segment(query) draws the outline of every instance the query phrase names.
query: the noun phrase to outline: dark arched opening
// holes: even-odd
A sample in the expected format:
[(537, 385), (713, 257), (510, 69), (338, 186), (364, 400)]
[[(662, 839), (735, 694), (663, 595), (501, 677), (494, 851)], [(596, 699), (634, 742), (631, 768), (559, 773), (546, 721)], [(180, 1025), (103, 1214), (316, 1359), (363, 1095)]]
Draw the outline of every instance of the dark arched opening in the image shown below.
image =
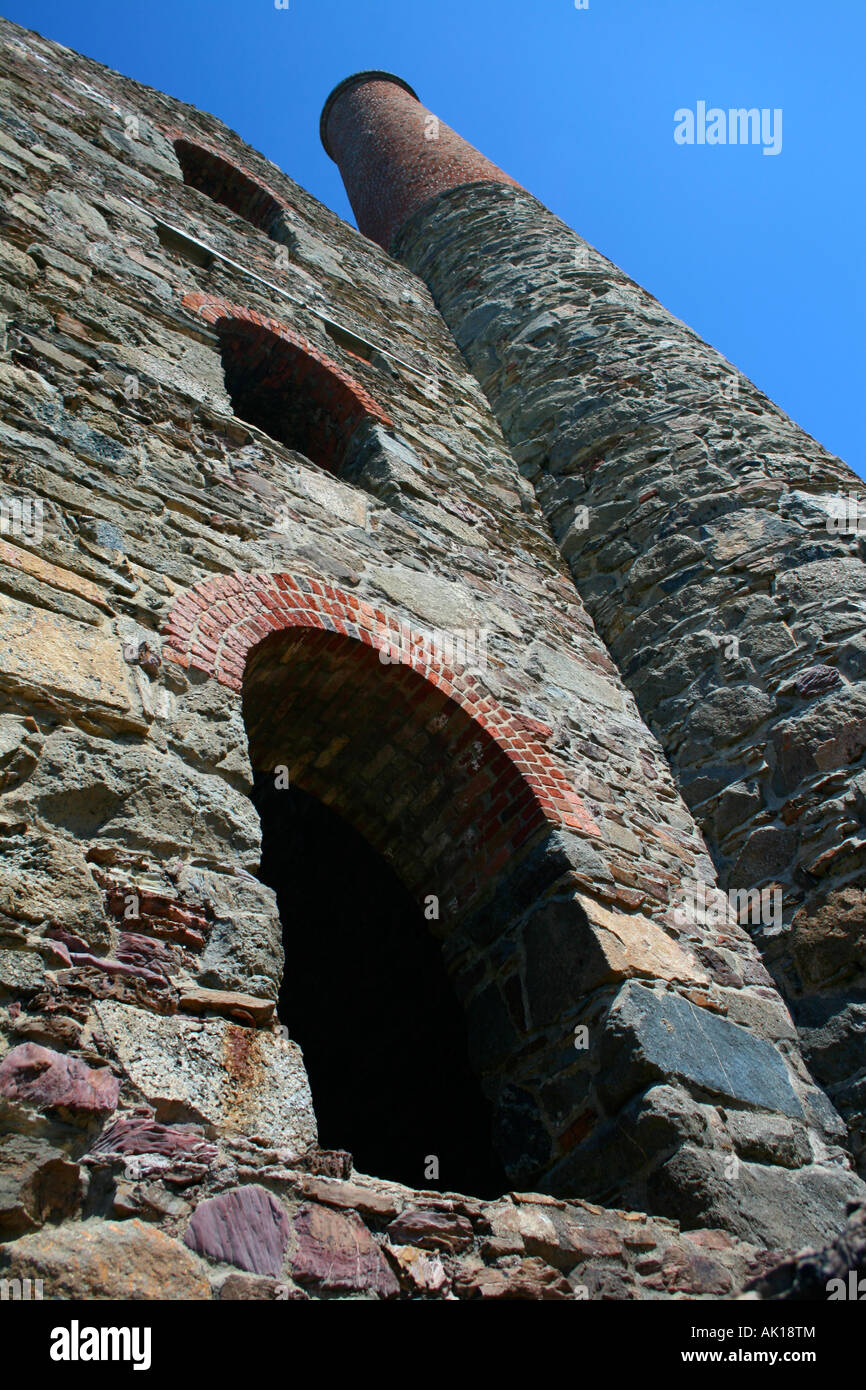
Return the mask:
[(322, 1147), (349, 1149), (359, 1170), (417, 1187), (439, 1187), (493, 1197), (509, 1185), (491, 1142), (491, 1107), (469, 1065), (464, 1016), (447, 975), (440, 950), (418, 905), (383, 858), (340, 815), (297, 787), (278, 789), (273, 772), (257, 775), (253, 796), (262, 824), (261, 878), (276, 892), (283, 927), (286, 961), (279, 1003), (279, 1013), (304, 1051)]
[[(243, 704), (264, 842), (261, 876), (277, 891), (285, 931), (284, 1022), (307, 1053), (314, 1107), (322, 1125), (321, 1142), (354, 1150), (357, 1164), (416, 1186), (425, 1185), (424, 1159), (439, 1158), (441, 1186), (488, 1195), (512, 1185), (517, 1174), (541, 1167), (551, 1145), (533, 1100), (523, 1097), (533, 1114), (515, 1117), (501, 1102), (509, 1053), (517, 1067), (531, 1041), (515, 995), (519, 958), (511, 900), (474, 931), (477, 912), (504, 869), (547, 826), (529, 786), (491, 734), (437, 685), (403, 664), (383, 663), (375, 647), (322, 629), (297, 627), (261, 641), (246, 663)], [(515, 1164), (509, 1127), (520, 1127), (520, 1154)]]
[(276, 440), (329, 471), (338, 473), (352, 434), (364, 417), (364, 412), (348, 386), (313, 357), (284, 338), (252, 321), (225, 317), (216, 323), (226, 388), (236, 415)]
[(231, 163), (205, 148), (190, 141), (179, 138), (174, 141), (174, 148), (186, 183), (243, 218), (273, 240), (289, 247), (294, 247), (295, 237), (286, 223), (283, 207), (272, 194)]

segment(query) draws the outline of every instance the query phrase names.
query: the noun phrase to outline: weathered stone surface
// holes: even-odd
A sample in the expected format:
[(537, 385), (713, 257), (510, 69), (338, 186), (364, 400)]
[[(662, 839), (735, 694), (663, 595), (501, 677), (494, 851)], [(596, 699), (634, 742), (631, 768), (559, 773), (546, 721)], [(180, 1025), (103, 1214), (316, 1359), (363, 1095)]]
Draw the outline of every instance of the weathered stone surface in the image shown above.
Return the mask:
[(387, 1228), (387, 1234), (392, 1243), (414, 1245), (424, 1249), (457, 1252), (467, 1247), (472, 1238), (472, 1226), (466, 1219), (458, 1214), (420, 1209), (406, 1209)]
[(564, 1221), (562, 1225), (562, 1241), (558, 1258), (551, 1257), (549, 1262), (565, 1268), (570, 1268), (576, 1263), (606, 1259), (622, 1259), (624, 1252), (624, 1239), (622, 1233), (613, 1228), (600, 1225), (584, 1225), (571, 1221)]
[(32, 1018), (21, 1013), (16, 1016), (14, 1024), (14, 1035), (16, 1039), (22, 1039), (57, 1049), (75, 1049), (80, 1045), (82, 1030), (82, 1023), (74, 1018), (57, 1013), (35, 1014)]
[(0, 1237), (10, 1239), (34, 1230), (47, 1221), (55, 1222), (74, 1215), (80, 1205), (82, 1190), (79, 1167), (62, 1152), (37, 1136), (6, 1134), (0, 1140)]
[(832, 988), (862, 977), (866, 971), (866, 905), (863, 888), (847, 887), (827, 894), (798, 910), (791, 923), (791, 950), (805, 991)]
[(184, 1239), (189, 1247), (213, 1260), (233, 1264), (251, 1273), (276, 1277), (280, 1274), (291, 1231), (289, 1220), (284, 1208), (270, 1192), (255, 1183), (206, 1199), (198, 1205), (190, 1221)]
[(440, 1256), (411, 1245), (394, 1245), (386, 1244), (384, 1249), (395, 1268), (398, 1275), (412, 1291), (420, 1293), (442, 1293), (448, 1286), (449, 1282)]
[(39, 609), (31, 610), (4, 595), (0, 595), (0, 684), (19, 695), (62, 699), (115, 717), (128, 718), (137, 706), (117, 638), (109, 632), (83, 625)]
[(267, 1023), (274, 1017), (275, 1007), (273, 1001), (237, 992), (187, 987), (180, 992), (178, 1003), (181, 1009), (191, 1013), (213, 1013), (232, 1017), (241, 1016), (256, 1023)]
[(780, 792), (793, 793), (801, 782), (816, 775), (855, 762), (866, 745), (866, 695), (860, 685), (855, 685), (805, 708), (780, 723), (774, 732), (777, 769), (775, 781)]
[(363, 1215), (390, 1219), (397, 1215), (398, 1203), (395, 1193), (386, 1191), (378, 1191), (373, 1187), (326, 1177), (319, 1177), (303, 1174), (296, 1179), (297, 1190), (305, 1196), (325, 1205), (334, 1206), (340, 1209), (351, 1209)]
[(613, 1007), (602, 1044), (600, 1089), (614, 1107), (649, 1081), (677, 1077), (715, 1094), (801, 1118), (803, 1109), (792, 1087), (785, 1065), (777, 1050), (763, 1040), (674, 994), (654, 992), (637, 983), (625, 985)]
[(846, 1225), (828, 1246), (801, 1251), (795, 1257), (765, 1271), (748, 1285), (762, 1300), (791, 1301), (843, 1301), (863, 1299), (861, 1281), (866, 1274), (866, 1206), (858, 1203), (850, 1213)]
[(797, 829), (774, 826), (761, 826), (750, 832), (744, 842), (730, 874), (731, 887), (751, 888), (785, 876), (799, 843)]
[(7, 814), (43, 820), (65, 834), (84, 839), (97, 835), (105, 843), (159, 856), (194, 851), (206, 861), (219, 862), (234, 851), (241, 865), (257, 865), (259, 850), (258, 820), (249, 801), (222, 781), (190, 768), (146, 742), (125, 742), (115, 745), (76, 730), (60, 730), (45, 740), (39, 763), (28, 783), (7, 797)]
[(566, 1271), (583, 1262), (609, 1258), (622, 1259), (625, 1251), (624, 1232), (597, 1221), (591, 1224), (580, 1220), (576, 1213), (565, 1214), (556, 1207), (548, 1210), (534, 1202), (492, 1209), (489, 1214), (495, 1238), (504, 1244), (510, 1240), (511, 1248), (539, 1258), (547, 1264)]
[(95, 584), (69, 570), (46, 561), (19, 546), (12, 545), (5, 541), (0, 541), (0, 563), (31, 575), (56, 588), (74, 593), (103, 609), (109, 608), (102, 590)]
[(520, 1259), (507, 1256), (496, 1267), (478, 1269), (458, 1278), (456, 1285), (460, 1297), (469, 1299), (551, 1301), (567, 1299), (572, 1296), (572, 1289), (560, 1272), (537, 1258)]
[(111, 1210), (105, 1214), (120, 1219), (135, 1216), (152, 1223), (166, 1223), (173, 1234), (190, 1214), (190, 1204), (171, 1190), (176, 1187), (187, 1187), (194, 1176), (186, 1169), (156, 1170), (149, 1166), (150, 1161), (133, 1155), (124, 1166), (124, 1177), (115, 1176)]
[(691, 1295), (703, 1295), (710, 1294), (719, 1297), (729, 1296), (732, 1292), (732, 1280), (728, 1271), (701, 1251), (689, 1251), (683, 1242), (678, 1248), (669, 1250), (662, 1260), (659, 1282), (670, 1292)]
[[(188, 1124), (166, 1125), (144, 1116), (121, 1115), (105, 1129), (91, 1149), (91, 1156), (103, 1161), (121, 1160), (129, 1168), (142, 1172), (167, 1168), (173, 1171), (204, 1173), (217, 1157), (217, 1147), (205, 1140), (200, 1126)], [(134, 1159), (145, 1160), (136, 1164)]]
[(581, 894), (574, 903), (553, 901), (540, 908), (522, 929), (527, 959), (527, 988), (533, 1021), (542, 1025), (580, 1002), (580, 998), (600, 986), (636, 976), (701, 985), (709, 983), (708, 974), (649, 918), (614, 911)]
[(0, 950), (0, 994), (7, 993), (13, 996), (26, 998), (37, 992), (44, 985), (45, 969), (42, 957), (37, 952)]
[(569, 1287), (574, 1290), (574, 1296), (583, 1300), (602, 1301), (622, 1301), (632, 1299), (644, 1299), (649, 1296), (646, 1291), (654, 1286), (653, 1277), (644, 1279), (637, 1291), (620, 1269), (603, 1264), (597, 1266), (593, 1265), (573, 1271), (568, 1280)]
[(203, 987), (251, 994), (258, 998), (276, 1000), (283, 966), (282, 930), (273, 893), (261, 883), (220, 873), (208, 873), (200, 869), (189, 871), (190, 879), (203, 885), (205, 894), (213, 909), (213, 917), (202, 959), (198, 982)]
[(795, 680), (795, 687), (797, 694), (804, 698), (813, 698), (839, 686), (842, 682), (838, 670), (834, 667), (819, 664), (802, 671)]
[(4, 240), (0, 244), (0, 264), (6, 277), (15, 285), (25, 285), (37, 276), (37, 265), (31, 257)]
[(0, 1065), (0, 1093), (9, 1101), (18, 1101), (41, 1110), (52, 1111), (76, 1124), (85, 1124), (111, 1113), (117, 1106), (119, 1095), (119, 1081), (109, 1068), (91, 1068), (77, 1058), (58, 1053), (34, 1043), (24, 1043), (8, 1052)]
[(220, 1282), (218, 1296), (221, 1301), (309, 1301), (309, 1294), (285, 1280), (278, 1281), (270, 1277), (233, 1273)]
[(488, 1216), (494, 1237), (499, 1244), (498, 1253), (526, 1253), (543, 1258), (547, 1263), (558, 1264), (563, 1245), (562, 1237), (550, 1214), (541, 1207), (534, 1205), (502, 1205), (488, 1210)]
[(866, 1002), (850, 1002), (845, 993), (808, 996), (797, 1004), (797, 1017), (800, 1033), (808, 1050), (816, 1078), (831, 1092), (861, 1070), (866, 1038)]
[(109, 937), (103, 898), (81, 847), (70, 840), (29, 830), (25, 833), (15, 833), (5, 839), (3, 859), (0, 865), (0, 908), (8, 917), (25, 924), (39, 925), (61, 921), (67, 930), (84, 938), (93, 949), (108, 943)]
[(297, 1282), (323, 1291), (366, 1294), (388, 1298), (399, 1293), (399, 1284), (387, 1264), (381, 1251), (359, 1217), (342, 1214), (314, 1204), (307, 1204), (301, 1208), (294, 1220), (296, 1244), (290, 1258), (292, 1274)]
[(315, 1125), (308, 1083), (298, 1046), (270, 1032), (257, 1031), (223, 1020), (199, 1020), (181, 1016), (157, 1017), (134, 1007), (102, 1001), (95, 1008), (115, 1062), (154, 1107), (160, 1120), (191, 1120), (304, 1151), (315, 1139)]
[(806, 1131), (801, 1125), (778, 1117), (761, 1116), (745, 1111), (726, 1111), (725, 1126), (731, 1136), (737, 1154), (745, 1160), (775, 1164), (790, 1168), (798, 1168), (810, 1162), (812, 1154)]
[(6, 790), (18, 784), (28, 776), (37, 763), (43, 739), (36, 720), (32, 718), (6, 714), (0, 716), (0, 788)]
[(25, 1236), (13, 1243), (0, 1246), (0, 1269), (5, 1278), (42, 1278), (45, 1299), (74, 1300), (210, 1300), (211, 1288), (198, 1260), (176, 1240), (136, 1219), (118, 1223), (95, 1218), (76, 1225), (64, 1225)]
[(833, 1238), (843, 1221), (847, 1202), (858, 1199), (861, 1187), (855, 1176), (843, 1168), (811, 1165), (794, 1171), (775, 1165), (740, 1162), (735, 1170), (713, 1151), (684, 1146), (647, 1181), (646, 1198), (656, 1210), (678, 1218), (685, 1226), (720, 1227), (742, 1238), (772, 1249), (791, 1249), (805, 1242), (819, 1244)]

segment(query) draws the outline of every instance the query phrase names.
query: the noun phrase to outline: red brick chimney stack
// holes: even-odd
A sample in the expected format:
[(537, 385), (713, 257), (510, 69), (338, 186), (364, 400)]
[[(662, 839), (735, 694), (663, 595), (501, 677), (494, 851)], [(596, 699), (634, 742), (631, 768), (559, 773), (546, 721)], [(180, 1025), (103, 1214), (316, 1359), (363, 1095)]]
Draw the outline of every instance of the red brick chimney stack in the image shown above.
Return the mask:
[(388, 250), (396, 233), (413, 212), (447, 189), (477, 182), (490, 182), (519, 187), (511, 178), (421, 104), (415, 92), (399, 77), (380, 71), (368, 71), (348, 77), (334, 89), (324, 106), (319, 130), (326, 153), (338, 164), (360, 231)]

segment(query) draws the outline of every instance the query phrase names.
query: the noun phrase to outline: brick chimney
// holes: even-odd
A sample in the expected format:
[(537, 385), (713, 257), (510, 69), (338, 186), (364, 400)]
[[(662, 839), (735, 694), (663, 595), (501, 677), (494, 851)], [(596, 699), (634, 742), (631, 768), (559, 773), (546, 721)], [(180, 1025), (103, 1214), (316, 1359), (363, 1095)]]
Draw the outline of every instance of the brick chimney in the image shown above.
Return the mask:
[(416, 211), (445, 190), (473, 183), (497, 183), (519, 188), (516, 182), (420, 103), (416, 93), (404, 80), (383, 71), (367, 71), (348, 77), (335, 88), (325, 103), (319, 129), (325, 150), (338, 165), (361, 232), (388, 250), (400, 226)]

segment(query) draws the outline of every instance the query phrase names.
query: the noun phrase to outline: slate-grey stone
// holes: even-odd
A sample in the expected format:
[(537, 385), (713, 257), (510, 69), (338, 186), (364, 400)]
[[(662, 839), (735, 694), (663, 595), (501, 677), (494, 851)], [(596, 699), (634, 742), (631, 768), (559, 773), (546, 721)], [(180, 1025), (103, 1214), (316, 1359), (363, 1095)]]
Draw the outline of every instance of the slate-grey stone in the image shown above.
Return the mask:
[(704, 1091), (768, 1110), (802, 1118), (802, 1107), (794, 1091), (782, 1055), (768, 1042), (673, 993), (654, 991), (630, 981), (620, 992), (610, 1012), (601, 1042), (598, 1087), (605, 1104), (614, 1109), (651, 1081), (676, 1077)]
[(526, 1090), (509, 1084), (496, 1099), (493, 1126), (493, 1143), (508, 1172), (517, 1182), (524, 1181), (543, 1168), (550, 1161), (551, 1145), (550, 1138), (538, 1116), (538, 1111), (533, 1098)]
[[(781, 884), (786, 925), (819, 889), (865, 881), (857, 850), (831, 856), (866, 744), (863, 640), (866, 543), (858, 528), (831, 522), (840, 502), (865, 503), (861, 479), (790, 420), (714, 350), (522, 189), (487, 181), (447, 191), (408, 218), (391, 250), (423, 277), (486, 394), (568, 564), (577, 588), (646, 719), (661, 741), (686, 802), (696, 808), (723, 888)], [(776, 981), (795, 992), (798, 972), (778, 931), (755, 932)], [(753, 995), (737, 1006), (738, 1018), (749, 1022)]]
[[(578, 241), (521, 190), (475, 185), (435, 202), (423, 255), (442, 256), (440, 305), (463, 301), (462, 357), (423, 281), (348, 228), (221, 123), (1, 21), (0, 120), (29, 148), (5, 150), (10, 213), (0, 230), (0, 297), (10, 321), (7, 361), (0, 361), (0, 439), (23, 491), (46, 500), (46, 537), (4, 568), (2, 603), (21, 607), (14, 640), (0, 644), (0, 681), (10, 714), (0, 733), (8, 865), (0, 887), (4, 942), (15, 952), (57, 924), (89, 945), (91, 960), (58, 970), (59, 941), (45, 953), (50, 1014), (24, 989), (29, 1009), (0, 1019), (0, 1055), (24, 1039), (73, 1052), (52, 1071), (110, 1056), (121, 1084), (119, 1125), (129, 1135), (129, 1105), (147, 1101), (161, 1154), (174, 1118), (206, 1124), (222, 1185), (263, 1166), (275, 1188), (289, 1165), (303, 1185), (350, 1162), (319, 1151), (299, 1048), (247, 1019), (196, 1019), (203, 986), (275, 1000), (284, 964), (275, 895), (256, 882), (261, 834), (251, 806), (243, 693), (171, 658), (170, 615), (197, 614), (197, 654), (239, 650), (221, 626), (225, 585), (289, 571), (310, 600), (331, 580), (397, 621), (445, 628), (489, 624), (492, 660), (477, 682), (478, 700), (498, 703), (582, 796), (598, 828), (568, 834), (537, 823), (522, 843), (496, 817), (495, 767), (482, 756), (467, 804), (455, 834), (407, 832), (403, 808), (447, 787), (452, 762), (484, 753), (483, 738), (430, 761), (411, 719), (423, 781), (371, 783), (369, 805), (344, 807), (348, 820), (381, 827), (388, 857), (405, 873), (443, 838), (442, 871), (417, 877), (443, 908), (432, 928), (470, 1008), (473, 1055), (498, 1106), (498, 1136), (521, 1185), (587, 1191), (553, 1161), (567, 1149), (617, 1205), (629, 1177), (687, 1143), (710, 1150), (724, 1135), (711, 1104), (689, 1097), (686, 1081), (645, 1087), (605, 1126), (592, 1080), (611, 992), (582, 1002), (594, 1046), (581, 1054), (557, 1016), (593, 978), (545, 907), (580, 890), (668, 930), (671, 886), (712, 874), (705, 846), (675, 787), (670, 765), (704, 800), (752, 777), (764, 794), (776, 765), (762, 768), (749, 723), (802, 708), (788, 687), (797, 670), (835, 659), (820, 634), (852, 642), (856, 618), (847, 589), (826, 606), (817, 569), (796, 604), (788, 574), (836, 560), (821, 508), (785, 499), (791, 477), (835, 488), (831, 462), (742, 379), (743, 409), (717, 396), (722, 360), (593, 250), (579, 271), (568, 259)], [(233, 258), (268, 272), (257, 283), (221, 262), (219, 294), (286, 323), (368, 390), (390, 423), (358, 425), (333, 473), (233, 414), (218, 339), (183, 296), (215, 287), (116, 191), (122, 187)], [(306, 1280), (319, 1292), (397, 1292), (373, 1235), (325, 1208), (362, 1199), (327, 1179), (316, 1192), (323, 1205), (296, 1228)], [(291, 227), (290, 305), (266, 282), (285, 283), (264, 230), (184, 180), (166, 131), (173, 123), (275, 191)], [(775, 1029), (783, 1006), (740, 933), (695, 925), (688, 944), (716, 950), (711, 998), (754, 1031)], [(172, 942), (178, 1000), (97, 968), (117, 947), (117, 901), (126, 887), (151, 899), (141, 929)], [(856, 765), (859, 714), (848, 690), (827, 719), (804, 730), (805, 768)], [(83, 667), (46, 684), (81, 627), (117, 674), (118, 699), (95, 698)], [(472, 921), (461, 921), (457, 874), (475, 837), (490, 838)], [(123, 663), (121, 641), (166, 632), (160, 670)], [(262, 714), (280, 728), (280, 702), (297, 674), (294, 630)], [(340, 758), (310, 750), (325, 797), (343, 788)], [(731, 812), (719, 869), (730, 870), (751, 828)], [(724, 1226), (736, 1218), (736, 1191), (713, 1206), (713, 1170), (703, 1170), (703, 1202)], [(178, 1206), (154, 1182), (142, 1209), (176, 1229)], [(95, 1263), (136, 1232), (127, 1222), (87, 1241)], [(339, 322), (380, 348), (362, 363), (328, 330)], [(206, 1284), (202, 1263), (174, 1243), (165, 1256)], [(15, 1101), (16, 1123), (48, 1125), (47, 1115)], [(139, 1231), (133, 1276), (158, 1253)], [(499, 393), (499, 423), (512, 434), (510, 452), (481, 392)], [(103, 1286), (73, 1260), (72, 1291)], [(240, 1251), (239, 1224), (224, 1220), (222, 1250)], [(206, 611), (188, 607), (189, 589), (211, 582)], [(687, 716), (703, 701), (689, 746), (679, 747)], [(336, 641), (344, 595), (322, 621)], [(813, 797), (803, 822), (826, 844)], [(739, 740), (736, 758), (716, 748), (721, 731)], [(729, 658), (717, 639), (742, 636), (742, 652)], [(117, 1209), (136, 1210), (125, 1181)], [(467, 228), (478, 241), (460, 266)], [(306, 927), (286, 920), (288, 942)], [(88, 1213), (105, 1196), (94, 1183)]]
[(842, 1168), (820, 1167), (813, 1164), (795, 1171), (778, 1166), (740, 1161), (736, 1169), (726, 1168), (725, 1156), (714, 1150), (684, 1146), (649, 1177), (642, 1195), (654, 1209), (678, 1220), (685, 1228), (722, 1226), (743, 1238), (779, 1249), (825, 1242), (836, 1234), (844, 1220), (847, 1202), (858, 1197), (862, 1186), (853, 1174)]

